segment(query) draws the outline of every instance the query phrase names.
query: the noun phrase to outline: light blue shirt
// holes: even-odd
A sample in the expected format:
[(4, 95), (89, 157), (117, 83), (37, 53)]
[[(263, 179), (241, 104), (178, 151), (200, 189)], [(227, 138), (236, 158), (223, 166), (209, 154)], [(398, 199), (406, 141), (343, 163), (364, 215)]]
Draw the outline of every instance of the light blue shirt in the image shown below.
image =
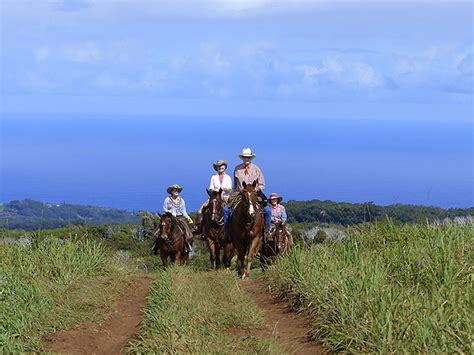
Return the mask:
[(183, 216), (187, 218), (190, 218), (186, 211), (186, 208), (184, 199), (179, 196), (178, 196), (176, 200), (174, 200), (170, 197), (166, 197), (164, 201), (163, 207), (164, 213), (169, 212), (175, 215), (176, 216)]

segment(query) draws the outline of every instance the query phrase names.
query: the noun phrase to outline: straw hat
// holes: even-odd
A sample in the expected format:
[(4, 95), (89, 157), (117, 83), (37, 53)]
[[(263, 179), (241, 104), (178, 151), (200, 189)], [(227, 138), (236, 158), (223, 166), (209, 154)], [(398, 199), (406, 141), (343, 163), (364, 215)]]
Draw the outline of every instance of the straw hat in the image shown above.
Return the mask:
[(250, 148), (245, 148), (241, 151), (243, 152), (239, 155), (240, 159), (242, 159), (246, 157), (252, 159), (254, 159), (256, 156), (256, 154), (253, 154)]
[(274, 193), (273, 193), (269, 196), (268, 200), (277, 199), (277, 203), (280, 203), (283, 199), (283, 198), (278, 196), (278, 194)]
[(174, 184), (169, 187), (168, 187), (166, 191), (170, 194), (173, 192), (171, 191), (176, 189), (179, 193), (184, 189), (180, 186), (181, 185), (176, 184)]
[(217, 171), (220, 166), (225, 165), (226, 170), (228, 166), (228, 165), (226, 161), (222, 160), (218, 160), (217, 162), (213, 164), (214, 170), (216, 170)]

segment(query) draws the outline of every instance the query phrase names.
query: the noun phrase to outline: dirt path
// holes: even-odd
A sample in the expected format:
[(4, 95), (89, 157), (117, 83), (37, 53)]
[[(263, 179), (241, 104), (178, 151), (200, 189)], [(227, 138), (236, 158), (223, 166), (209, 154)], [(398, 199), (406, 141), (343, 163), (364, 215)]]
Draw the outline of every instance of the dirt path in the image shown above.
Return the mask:
[(83, 324), (77, 329), (67, 331), (63, 331), (51, 334), (46, 337), (47, 343), (45, 347), (45, 351), (50, 352), (58, 352), (72, 354), (117, 354), (121, 353), (129, 338), (139, 331), (139, 326), (142, 320), (142, 309), (146, 302), (146, 298), (151, 286), (152, 280), (145, 277), (134, 280), (120, 297), (114, 311), (107, 320), (100, 324), (88, 322)]
[(257, 335), (253, 329), (247, 334), (238, 329), (234, 329), (230, 332), (240, 335), (254, 335), (272, 337), (276, 340), (276, 342), (290, 353), (295, 354), (323, 354), (325, 353), (322, 347), (314, 341), (310, 340), (308, 336), (310, 329), (309, 321), (291, 312), (288, 307), (287, 303), (276, 300), (268, 293), (266, 286), (263, 281), (256, 279), (246, 279), (242, 284), (244, 290), (246, 290), (257, 305), (263, 312), (266, 320), (267, 328), (262, 330), (257, 330)]

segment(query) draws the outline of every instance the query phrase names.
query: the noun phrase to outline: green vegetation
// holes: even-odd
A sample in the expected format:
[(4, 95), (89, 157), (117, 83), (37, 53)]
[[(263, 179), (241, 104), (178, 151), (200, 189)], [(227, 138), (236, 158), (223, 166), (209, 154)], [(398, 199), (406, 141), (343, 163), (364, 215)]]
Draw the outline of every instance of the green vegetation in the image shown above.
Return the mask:
[(39, 229), (48, 229), (64, 227), (70, 224), (82, 225), (111, 224), (118, 223), (122, 224), (129, 223), (137, 223), (140, 215), (126, 211), (113, 208), (107, 208), (66, 204), (57, 205), (26, 199), (22, 201), (12, 201), (1, 206), (0, 213), (0, 228), (32, 230)]
[(124, 266), (110, 256), (105, 246), (88, 239), (72, 240), (36, 238), (29, 248), (18, 245), (5, 245), (0, 248), (0, 353), (23, 352), (41, 352), (41, 337), (46, 333), (67, 328), (86, 320), (96, 321), (104, 317), (113, 305), (113, 301), (124, 286), (126, 286), (131, 274)]
[[(388, 216), (396, 221), (404, 223), (423, 223), (427, 220), (432, 221), (448, 218), (474, 216), (474, 208), (460, 209), (444, 209), (437, 207), (406, 205), (377, 206), (371, 202), (359, 204), (343, 203), (328, 201), (310, 200), (312, 201), (289, 201), (286, 206), (290, 223), (317, 224), (334, 224), (346, 226), (384, 219)], [(27, 199), (22, 201), (13, 201), (0, 206), (0, 228), (32, 230), (59, 228), (72, 224), (77, 225), (123, 224), (139, 223), (141, 215), (118, 209), (66, 204), (57, 205)], [(153, 215), (147, 212), (141, 212), (142, 227), (146, 229), (155, 223)]]
[(312, 200), (310, 201), (290, 201), (285, 204), (287, 211), (290, 223), (319, 223), (345, 225), (346, 226), (379, 220), (384, 220), (387, 216), (398, 222), (407, 223), (423, 223), (427, 220), (432, 221), (437, 220), (441, 220), (446, 218), (474, 216), (474, 208), (460, 209), (449, 209), (447, 210), (437, 207), (406, 205), (399, 204), (387, 206), (380, 206), (376, 205), (371, 202), (359, 204), (345, 203), (340, 203), (329, 201)]
[(279, 352), (275, 345), (268, 340), (252, 336), (238, 336), (229, 334), (226, 329), (254, 327), (262, 322), (262, 316), (256, 307), (249, 299), (241, 288), (240, 282), (235, 276), (233, 272), (199, 272), (187, 267), (175, 267), (160, 273), (153, 286), (149, 298), (149, 304), (146, 310), (144, 324), (141, 332), (137, 338), (129, 343), (128, 351), (146, 353), (260, 353)]
[(268, 270), (265, 277), (274, 291), (283, 297), (289, 297), (296, 309), (309, 309), (312, 315), (313, 336), (333, 351), (389, 353), (393, 352), (426, 353), (433, 351), (447, 353), (472, 351), (472, 335), (474, 290), (472, 274), (474, 235), (474, 225), (434, 227), (426, 224), (397, 226), (390, 222), (382, 224), (370, 224), (350, 228), (344, 241), (326, 242), (316, 248), (296, 250)]

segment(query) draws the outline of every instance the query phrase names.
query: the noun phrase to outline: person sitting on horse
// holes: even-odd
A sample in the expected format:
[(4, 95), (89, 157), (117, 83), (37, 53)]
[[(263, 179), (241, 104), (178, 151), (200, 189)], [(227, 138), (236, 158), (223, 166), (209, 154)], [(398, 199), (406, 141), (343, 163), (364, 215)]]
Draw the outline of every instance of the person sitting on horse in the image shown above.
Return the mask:
[(275, 193), (273, 193), (269, 196), (268, 200), (270, 203), (271, 213), (272, 211), (271, 219), (271, 223), (276, 225), (280, 224), (284, 226), (286, 235), (287, 237), (289, 246), (291, 247), (294, 245), (292, 236), (286, 227), (287, 221), (287, 215), (286, 210), (284, 206), (280, 204), (283, 198), (279, 196)]
[[(217, 173), (211, 176), (210, 184), (209, 188), (209, 192), (222, 190), (221, 196), (225, 203), (228, 199), (232, 190), (232, 180), (230, 176), (225, 173), (228, 166), (227, 162), (223, 160), (219, 160), (213, 164), (213, 168)], [(202, 234), (202, 219), (204, 210), (208, 207), (209, 203), (209, 197), (202, 205), (199, 209), (197, 213), (196, 220), (196, 225), (193, 231), (197, 234)], [(229, 213), (229, 210), (227, 204), (224, 207), (224, 215)]]
[(167, 192), (170, 196), (166, 197), (163, 204), (163, 209), (165, 213), (171, 213), (177, 219), (184, 231), (187, 250), (187, 252), (191, 251), (192, 249), (193, 236), (186, 222), (186, 221), (192, 225), (193, 221), (186, 211), (186, 207), (184, 199), (179, 195), (183, 189), (179, 184), (175, 184), (167, 188)]
[[(269, 237), (271, 222), (271, 211), (267, 204), (267, 199), (263, 192), (265, 185), (265, 181), (264, 176), (260, 168), (251, 161), (257, 156), (251, 150), (250, 148), (244, 148), (242, 152), (238, 157), (244, 162), (236, 166), (234, 170), (234, 190), (229, 198), (230, 205), (232, 206), (233, 201), (240, 193), (244, 188), (242, 183), (251, 184), (255, 181), (259, 181), (256, 188), (259, 201), (264, 208), (266, 228), (264, 228), (265, 234), (265, 238)], [(224, 215), (224, 225), (226, 240), (229, 241), (230, 237), (228, 227), (228, 218), (230, 214), (229, 212), (228, 215)]]

